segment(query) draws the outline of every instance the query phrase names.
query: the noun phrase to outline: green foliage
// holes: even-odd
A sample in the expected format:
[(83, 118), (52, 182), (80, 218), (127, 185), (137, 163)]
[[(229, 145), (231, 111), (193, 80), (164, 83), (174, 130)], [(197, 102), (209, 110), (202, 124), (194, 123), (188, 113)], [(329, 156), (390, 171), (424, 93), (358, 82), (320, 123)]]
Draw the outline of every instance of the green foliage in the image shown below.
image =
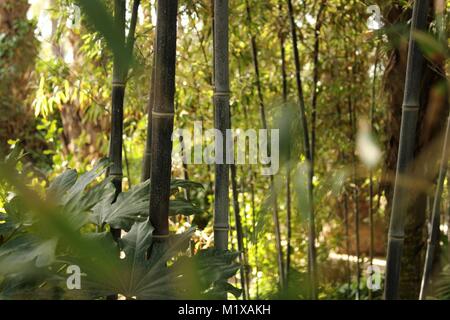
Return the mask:
[[(26, 18), (27, 0), (6, 0), (10, 9), (0, 24), (0, 91), (2, 95), (0, 122), (0, 144), (7, 149), (6, 141), (20, 139), (25, 151), (23, 156), (32, 162), (17, 163), (24, 185), (37, 189), (39, 209), (29, 203), (34, 198), (13, 189), (17, 186), (4, 180), (0, 185), (0, 247), (5, 246), (4, 261), (17, 261), (17, 272), (0, 279), (2, 294), (8, 297), (19, 295), (24, 298), (102, 297), (113, 292), (138, 298), (158, 295), (159, 284), (151, 282), (145, 289), (131, 275), (145, 276), (153, 264), (156, 274), (167, 272), (141, 255), (145, 247), (154, 245), (155, 253), (162, 247), (146, 234), (151, 228), (145, 224), (148, 213), (148, 182), (139, 184), (147, 124), (147, 107), (154, 41), (154, 1), (142, 1), (136, 32), (134, 56), (130, 58), (118, 40), (120, 36), (113, 22), (111, 0), (54, 0), (49, 8), (38, 7), (39, 15), (30, 20)], [(252, 64), (251, 33), (257, 36), (262, 93), (266, 106), (268, 127), (280, 129), (281, 167), (272, 190), (267, 178), (257, 174), (259, 168), (251, 165), (237, 166), (238, 199), (241, 209), (250, 285), (250, 298), (289, 298), (302, 299), (307, 297), (307, 222), (306, 171), (308, 165), (305, 161), (296, 95), (294, 60), (285, 0), (248, 1), (252, 11), (252, 24), (247, 24), (245, 0), (230, 0), (230, 47), (231, 113), (233, 126), (242, 130), (260, 127), (258, 96)], [(359, 121), (370, 116), (372, 78), (376, 44), (380, 46), (379, 69), (375, 82), (377, 91), (373, 133), (378, 141), (388, 147), (385, 156), (392, 161), (396, 138), (393, 131), (399, 124), (388, 119), (400, 109), (390, 110), (383, 75), (405, 61), (398, 53), (407, 46), (411, 1), (378, 1), (386, 26), (375, 32), (367, 30), (367, 5), (357, 0), (328, 0), (326, 6), (320, 38), (315, 162), (314, 167), (314, 200), (317, 228), (318, 265), (325, 268), (324, 275), (330, 272), (329, 251), (346, 252), (346, 239), (354, 246), (354, 228), (351, 224), (349, 240), (345, 235), (345, 224), (353, 219), (354, 199), (347, 197), (350, 217), (343, 217), (343, 193), (359, 186), (361, 207), (361, 230), (367, 230), (368, 174), (364, 166), (358, 166), (357, 186), (350, 182), (350, 155), (354, 148), (348, 117), (348, 104), (351, 99)], [(178, 25), (175, 112), (175, 128), (192, 129), (194, 121), (202, 121), (205, 129), (213, 127), (212, 10), (211, 1), (180, 1)], [(201, 280), (205, 276), (215, 278), (215, 270), (204, 269), (218, 259), (213, 251), (198, 251), (211, 246), (214, 173), (211, 165), (188, 165), (187, 176), (203, 184), (177, 179), (185, 177), (185, 168), (174, 162), (170, 207), (171, 231), (189, 230), (193, 224), (199, 225), (190, 247), (199, 253), (190, 258), (177, 252), (166, 261), (173, 274), (184, 274), (175, 267), (183, 263), (192, 266), (191, 281), (178, 291), (198, 297), (213, 279)], [(131, 62), (124, 107), (124, 193), (112, 204), (114, 192), (109, 179), (101, 178), (107, 166), (104, 162), (91, 171), (93, 164), (107, 155), (110, 125), (112, 54)], [(293, 1), (299, 35), (299, 48), (307, 118), (312, 117), (313, 73), (316, 18), (320, 0)], [(291, 282), (287, 292), (278, 292), (272, 215), (274, 195), (278, 197), (282, 239), (286, 240), (286, 170), (289, 166), (291, 170), (292, 236)], [(320, 277), (320, 298), (354, 299), (356, 282), (346, 286), (347, 277), (341, 274), (335, 278)], [(434, 35), (419, 33), (414, 35), (432, 65), (439, 63), (448, 57), (448, 50)], [(91, 286), (82, 292), (65, 290), (65, 267), (75, 260), (82, 265)], [(379, 222), (386, 220), (389, 207), (389, 195), (381, 190), (386, 180), (381, 166), (374, 168), (376, 216)], [(283, 103), (280, 42), (282, 37), (285, 45), (287, 82), (287, 103)], [(120, 227), (134, 236), (115, 244), (108, 233), (109, 227)], [(128, 268), (134, 260), (140, 268), (119, 278), (106, 267), (115, 267), (117, 273)], [(119, 252), (126, 249), (137, 256), (118, 260)], [(231, 248), (237, 248), (236, 235), (232, 217)], [(393, 24), (387, 22), (398, 9), (401, 22)], [(73, 14), (76, 3), (83, 9), (80, 20)], [(43, 25), (53, 27), (50, 35), (39, 34)], [(127, 31), (133, 0), (127, 0)], [(138, 249), (132, 247), (139, 237), (146, 244)], [(50, 264), (50, 269), (35, 266), (36, 261)], [(431, 30), (438, 34), (438, 26), (431, 24)], [(42, 211), (54, 213), (43, 219)], [(362, 298), (368, 297), (365, 289), (361, 288)], [(42, 199), (53, 205), (49, 208), (42, 203)], [(401, 77), (387, 86), (402, 82)], [(364, 247), (362, 257), (370, 254)], [(283, 240), (283, 252), (286, 253), (287, 245)], [(15, 257), (14, 246), (20, 248)], [(7, 32), (1, 27), (12, 26)], [(377, 181), (383, 182), (379, 190)], [(93, 263), (104, 260), (102, 265)]]
[[(0, 164), (1, 182), (11, 184), (14, 195), (4, 205), (5, 213), (0, 215), (0, 295), (2, 299), (34, 298), (39, 299), (60, 299), (103, 298), (108, 295), (119, 294), (129, 299), (169, 299), (193, 297), (202, 298), (213, 298), (228, 291), (238, 296), (239, 290), (225, 283), (240, 267), (234, 263), (236, 253), (200, 251), (195, 255), (187, 256), (187, 249), (195, 229), (191, 229), (184, 233), (171, 235), (169, 239), (162, 242), (152, 237), (153, 228), (147, 220), (148, 210), (148, 182), (138, 185), (123, 193), (111, 204), (114, 190), (109, 180), (95, 183), (108, 167), (108, 160), (100, 161), (92, 170), (80, 175), (74, 170), (68, 170), (53, 180), (42, 198), (20, 182), (24, 177), (13, 171), (17, 157), (10, 156), (8, 160)], [(77, 265), (83, 273), (80, 290), (67, 290), (65, 270), (71, 265)], [(116, 243), (107, 230), (111, 227), (121, 228), (129, 232)], [(202, 185), (187, 181), (175, 180), (173, 186), (174, 191), (181, 187), (198, 187)], [(194, 213), (186, 205), (183, 213)]]

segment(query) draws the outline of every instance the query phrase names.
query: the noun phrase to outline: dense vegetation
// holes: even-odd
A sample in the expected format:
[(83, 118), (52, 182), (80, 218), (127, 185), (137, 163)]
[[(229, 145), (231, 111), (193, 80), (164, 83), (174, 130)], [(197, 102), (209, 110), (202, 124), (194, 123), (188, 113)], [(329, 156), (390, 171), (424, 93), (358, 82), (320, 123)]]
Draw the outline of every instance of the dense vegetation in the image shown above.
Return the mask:
[[(447, 171), (450, 136), (447, 72), (447, 2), (443, 0), (364, 1), (360, 0), (150, 0), (7, 0), (0, 2), (0, 256), (0, 299), (226, 299), (450, 299), (450, 176)], [(233, 141), (226, 132), (235, 128), (238, 138), (252, 130), (269, 129), (269, 140), (264, 144), (259, 130), (257, 151), (252, 155), (251, 139), (244, 143), (244, 163), (219, 161), (240, 156), (227, 148)], [(68, 278), (79, 267), (82, 278), (70, 286)], [(181, 128), (195, 136), (191, 142), (188, 135), (177, 136)]]

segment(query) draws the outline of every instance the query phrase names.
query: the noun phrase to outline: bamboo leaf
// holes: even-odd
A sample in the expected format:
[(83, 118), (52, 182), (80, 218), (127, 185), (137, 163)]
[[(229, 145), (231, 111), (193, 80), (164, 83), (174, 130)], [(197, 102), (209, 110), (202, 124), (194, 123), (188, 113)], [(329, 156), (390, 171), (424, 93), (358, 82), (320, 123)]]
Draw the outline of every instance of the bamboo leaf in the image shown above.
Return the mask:
[(429, 33), (424, 31), (417, 30), (412, 33), (413, 38), (417, 41), (419, 46), (425, 57), (436, 63), (440, 63), (449, 57), (449, 51), (447, 47), (439, 40)]
[(120, 30), (114, 22), (114, 18), (109, 12), (104, 3), (98, 0), (73, 0), (81, 9), (86, 16), (88, 20), (105, 40), (108, 46), (120, 63), (121, 65), (125, 65), (130, 58), (122, 41), (123, 37), (121, 34), (126, 31)]

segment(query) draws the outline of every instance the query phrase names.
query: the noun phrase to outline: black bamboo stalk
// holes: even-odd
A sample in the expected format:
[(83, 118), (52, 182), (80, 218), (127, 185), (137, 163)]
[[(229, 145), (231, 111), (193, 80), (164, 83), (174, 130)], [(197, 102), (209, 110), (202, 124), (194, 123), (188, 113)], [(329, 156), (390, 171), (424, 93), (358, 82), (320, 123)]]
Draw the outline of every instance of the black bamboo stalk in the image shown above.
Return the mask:
[(319, 70), (320, 39), (320, 35), (322, 24), (322, 18), (324, 11), (326, 7), (326, 1), (322, 0), (320, 4), (316, 18), (316, 23), (314, 31), (314, 40), (313, 63), (313, 78), (312, 87), (311, 110), (312, 110), (311, 115), (311, 166), (314, 173), (315, 154), (316, 144), (316, 133), (317, 111), (318, 90)]
[[(248, 300), (249, 299), (247, 283), (246, 265), (247, 265), (246, 253), (244, 245), (244, 235), (241, 217), (240, 215), (239, 196), (237, 182), (237, 170), (235, 164), (231, 164), (230, 167), (231, 180), (233, 201), (233, 208), (235, 220), (235, 225), (239, 255), (239, 261), (241, 266), (240, 271), (241, 276), (240, 278), (241, 286), (243, 294), (243, 300)], [(230, 127), (231, 125), (231, 109), (230, 111)]]
[(446, 177), (448, 164), (448, 155), (450, 147), (450, 117), (449, 115), (447, 122), (442, 153), (439, 173), (432, 210), (431, 221), (431, 230), (428, 239), (427, 247), (424, 265), (424, 272), (423, 272), (419, 299), (421, 300), (425, 298), (426, 291), (430, 280), (436, 248), (439, 244), (440, 226), (440, 216), (441, 202), (444, 186), (444, 182)]
[[(253, 64), (254, 67), (256, 84), (260, 110), (260, 115), (263, 129), (267, 129), (267, 123), (265, 107), (260, 77), (258, 54), (258, 49), (256, 41), (256, 37), (252, 31), (252, 22), (251, 9), (248, 0), (246, 0), (247, 21), (250, 32)], [(270, 179), (270, 183), (272, 194), (272, 202), (273, 208), (272, 215), (274, 223), (277, 253), (277, 257), (279, 277), (279, 284), (282, 289), (284, 288), (284, 282), (285, 278), (284, 273), (284, 267), (283, 254), (281, 242), (281, 235), (278, 208), (277, 194), (275, 188), (274, 178), (271, 174)]]
[(131, 188), (133, 184), (132, 185), (132, 180), (130, 170), (130, 166), (128, 156), (128, 152), (126, 147), (124, 143), (123, 148), (123, 153), (126, 169), (128, 181), (128, 188)]
[[(292, 231), (292, 227), (291, 194), (291, 177), (290, 154), (290, 150), (288, 150), (287, 162), (286, 167), (286, 226), (287, 232), (286, 239), (287, 243), (286, 250), (285, 278), (285, 283), (287, 287), (289, 283), (289, 276), (290, 270), (292, 249), (291, 246)], [(288, 86), (286, 64), (286, 52), (285, 43), (286, 37), (284, 32), (284, 28), (280, 26), (281, 30), (278, 35), (280, 43), (281, 66), (282, 84), (282, 91), (283, 103), (285, 107), (287, 107), (288, 91)], [(278, 5), (280, 17), (280, 22), (284, 21), (282, 6), (281, 0)]]
[[(123, 170), (122, 166), (123, 124), (123, 109), (125, 89), (125, 67), (122, 60), (120, 59), (119, 54), (115, 54), (113, 64), (112, 100), (111, 125), (109, 157), (112, 163), (108, 171), (108, 175), (112, 177), (114, 186), (116, 191), (115, 199), (122, 190), (122, 186)], [(114, 19), (117, 29), (121, 31), (119, 36), (120, 40), (120, 46), (125, 49), (125, 26), (126, 4), (125, 0), (114, 0)], [(120, 238), (120, 230), (115, 229), (111, 229), (111, 233), (115, 239)]]
[(229, 218), (229, 166), (225, 160), (227, 153), (227, 145), (226, 130), (230, 128), (230, 113), (229, 102), (230, 96), (229, 73), (229, 15), (228, 0), (214, 0), (214, 86), (215, 128), (219, 130), (224, 138), (222, 154), (223, 158), (222, 164), (216, 162), (215, 169), (215, 192), (214, 215), (214, 239), (216, 248), (220, 250), (227, 250), (228, 246)]
[[(153, 38), (153, 51), (152, 72), (150, 81), (149, 94), (149, 98), (147, 106), (147, 123), (146, 142), (144, 154), (142, 162), (141, 182), (147, 181), (150, 177), (151, 171), (151, 157), (152, 149), (151, 151), (152, 139), (152, 114), (154, 102), (155, 79), (156, 61), (156, 44), (157, 38), (156, 33), (156, 29), (155, 27)], [(155, 2), (156, 10), (158, 5)]]
[[(374, 191), (373, 184), (373, 172), (370, 168), (369, 175), (369, 227), (370, 231), (369, 258), (369, 264), (372, 270), (373, 265), (374, 253), (374, 219), (373, 196)], [(375, 53), (375, 59), (373, 75), (372, 86), (372, 100), (370, 112), (370, 122), (371, 130), (374, 131), (374, 115), (376, 107), (376, 91), (377, 71), (379, 59), (379, 42), (377, 42)], [(369, 300), (372, 300), (372, 291), (369, 287)]]
[(157, 37), (155, 53), (155, 77), (154, 104), (152, 114), (151, 168), (150, 197), (150, 203), (149, 220), (154, 228), (153, 237), (159, 240), (167, 239), (169, 232), (168, 216), (170, 191), (171, 169), (172, 139), (174, 115), (175, 75), (176, 49), (177, 25), (177, 14), (178, 0), (173, 0), (169, 1), (163, 0), (159, 0), (157, 10), (157, 28), (156, 33)]
[(153, 47), (154, 45), (153, 61), (150, 88), (149, 98), (147, 106), (147, 112), (148, 116), (147, 129), (146, 143), (143, 160), (142, 166), (141, 179), (142, 182), (146, 181), (150, 178), (151, 168), (151, 162), (152, 148), (151, 150), (152, 142), (152, 114), (154, 102), (155, 81), (156, 61), (156, 54), (155, 50), (156, 46), (156, 29), (155, 31), (154, 40)]
[(416, 0), (414, 4), (409, 45), (403, 106), (402, 109), (402, 116), (396, 176), (390, 224), (388, 238), (388, 246), (384, 298), (389, 300), (394, 299), (398, 299), (398, 292), (400, 273), (402, 251), (405, 237), (405, 224), (407, 208), (406, 199), (408, 190), (398, 182), (406, 172), (414, 157), (416, 130), (420, 105), (420, 84), (422, 77), (424, 60), (417, 44), (412, 35), (417, 30), (421, 30), (425, 29), (427, 22), (429, 0)]
[[(109, 158), (112, 163), (107, 172), (108, 176), (112, 177), (112, 182), (115, 189), (115, 196), (113, 202), (115, 202), (118, 196), (122, 191), (123, 168), (122, 167), (123, 125), (123, 109), (125, 90), (125, 68), (119, 54), (114, 54), (113, 61), (112, 99), (111, 124), (109, 151)], [(114, 0), (114, 23), (119, 31), (120, 47), (125, 50), (125, 26), (126, 4), (125, 0)], [(114, 239), (118, 240), (122, 234), (120, 229), (111, 228), (110, 231)], [(106, 297), (107, 300), (116, 300), (118, 295), (111, 295)]]
[(235, 223), (237, 238), (238, 250), (240, 254), (239, 257), (241, 268), (240, 272), (241, 276), (240, 280), (243, 293), (243, 299), (246, 300), (248, 299), (248, 292), (246, 276), (246, 258), (244, 244), (244, 237), (242, 223), (240, 213), (240, 209), (238, 196), (236, 167), (233, 163), (232, 165), (230, 165), (232, 187), (233, 201), (233, 208), (235, 219)]
[(313, 180), (312, 155), (306, 113), (304, 96), (302, 86), (301, 73), (301, 69), (299, 53), (297, 42), (297, 34), (293, 6), (291, 0), (287, 0), (289, 17), (290, 23), (296, 73), (297, 94), (302, 127), (303, 135), (303, 144), (305, 156), (309, 165), (307, 186), (309, 207), (308, 218), (308, 269), (311, 286), (311, 298), (313, 299), (317, 298), (317, 275), (315, 238), (316, 240), (315, 221), (313, 199)]
[(349, 224), (349, 219), (348, 200), (348, 196), (347, 191), (345, 191), (343, 197), (344, 195), (344, 212), (345, 230), (346, 252), (347, 253), (346, 268), (347, 274), (348, 288), (350, 291), (352, 280), (351, 272), (350, 253), (350, 238), (349, 229), (350, 231)]
[(251, 198), (252, 218), (252, 230), (255, 249), (255, 255), (254, 259), (255, 269), (256, 278), (255, 276), (256, 295), (256, 299), (259, 299), (259, 279), (258, 274), (259, 270), (258, 261), (259, 263), (258, 256), (259, 252), (258, 243), (257, 220), (256, 206), (255, 199), (255, 189), (254, 182), (256, 177), (252, 175), (250, 185)]
[[(120, 46), (126, 50), (128, 61), (123, 62), (118, 54), (114, 55), (113, 68), (112, 99), (111, 126), (111, 135), (109, 155), (112, 165), (108, 170), (108, 174), (113, 177), (113, 181), (116, 191), (116, 197), (122, 190), (122, 180), (123, 176), (122, 159), (122, 149), (124, 149), (122, 134), (123, 134), (123, 114), (126, 79), (131, 63), (134, 45), (138, 11), (140, 0), (134, 0), (133, 5), (130, 26), (127, 38), (125, 41), (126, 7), (126, 0), (114, 0), (114, 19), (117, 29), (121, 31), (119, 36), (120, 42)], [(120, 237), (120, 230), (112, 230), (113, 236), (116, 238)]]
[[(359, 199), (359, 187), (357, 183), (357, 170), (356, 172), (357, 161), (356, 157), (355, 150), (352, 150), (352, 174), (353, 188), (354, 212), (355, 234), (356, 263), (356, 280), (357, 284), (356, 293), (356, 300), (360, 299), (361, 268), (360, 245), (360, 236), (359, 232), (360, 228), (360, 222)], [(352, 132), (351, 135), (351, 141), (355, 142), (356, 132), (356, 114), (355, 110), (350, 93), (348, 104), (349, 112), (350, 123)]]

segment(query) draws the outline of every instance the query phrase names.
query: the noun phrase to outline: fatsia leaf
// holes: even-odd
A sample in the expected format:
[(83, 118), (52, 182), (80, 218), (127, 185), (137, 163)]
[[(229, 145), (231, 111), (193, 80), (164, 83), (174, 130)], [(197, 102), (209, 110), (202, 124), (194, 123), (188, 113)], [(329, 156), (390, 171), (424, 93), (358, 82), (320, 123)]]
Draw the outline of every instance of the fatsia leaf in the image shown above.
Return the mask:
[[(132, 233), (133, 229), (130, 231), (131, 237), (135, 239), (135, 243), (140, 245), (134, 248), (130, 246), (130, 243), (124, 243), (125, 260), (128, 266), (132, 265), (135, 272), (129, 274), (134, 282), (130, 281), (133, 285), (133, 290), (127, 293), (127, 296), (133, 296), (139, 299), (172, 299), (179, 298), (178, 280), (172, 270), (167, 264), (174, 258), (185, 251), (188, 247), (189, 242), (195, 230), (191, 229), (182, 234), (170, 236), (168, 240), (161, 242), (148, 237), (148, 232), (152, 229), (146, 221), (141, 223), (136, 223), (133, 227), (136, 232)], [(142, 261), (142, 256), (147, 257), (147, 253), (150, 257), (142, 263), (145, 268), (143, 273), (135, 267), (135, 263)]]
[(107, 223), (113, 228), (122, 229), (128, 231), (135, 221), (143, 221), (148, 216), (149, 202), (149, 181), (135, 186), (128, 191), (120, 194), (115, 202), (113, 204), (113, 193), (111, 196), (104, 199), (93, 208), (93, 212), (91, 216), (91, 221), (99, 226), (102, 226)]
[(172, 191), (179, 189), (177, 188), (190, 189), (204, 189), (204, 188), (203, 184), (197, 182), (189, 181), (191, 180), (176, 179), (172, 179), (171, 182), (170, 187)]
[(67, 191), (62, 198), (62, 204), (66, 205), (70, 202), (76, 206), (77, 201), (83, 196), (83, 192), (89, 184), (93, 182), (97, 178), (104, 173), (106, 169), (109, 165), (109, 160), (103, 159), (97, 163), (93, 169), (79, 176), (76, 181)]
[(106, 199), (112, 199), (115, 193), (115, 189), (112, 183), (112, 178), (108, 177), (100, 183), (96, 185), (83, 194), (83, 196), (79, 199), (78, 204), (75, 209), (78, 211), (86, 211), (90, 210), (96, 206), (97, 204)]
[(173, 216), (174, 215), (181, 214), (186, 216), (195, 214), (199, 214), (203, 212), (204, 211), (200, 208), (196, 207), (193, 203), (187, 200), (181, 198), (177, 198), (177, 199), (170, 200), (169, 205), (169, 214)]
[(440, 275), (439, 274), (439, 278), (436, 282), (436, 293), (439, 298), (440, 299), (445, 300), (449, 300), (450, 298), (450, 266), (448, 263), (443, 269)]
[(52, 239), (44, 240), (31, 235), (21, 235), (10, 240), (0, 247), (0, 275), (4, 275), (17, 272), (33, 267), (37, 267), (39, 268), (51, 265), (55, 259), (55, 252), (57, 243), (57, 239)]
[(47, 191), (47, 196), (51, 196), (54, 199), (61, 199), (65, 194), (77, 181), (78, 175), (76, 170), (71, 169), (66, 171), (60, 175), (55, 178), (50, 185)]
[[(101, 275), (93, 263), (80, 263), (81, 270), (86, 270), (86, 277), (81, 284), (84, 294), (92, 298), (113, 294), (120, 294), (132, 299), (174, 299), (179, 297), (178, 292), (180, 291), (177, 286), (179, 282), (172, 268), (168, 265), (172, 259), (185, 251), (194, 230), (190, 230), (183, 234), (170, 236), (170, 238), (163, 242), (155, 240), (152, 235), (153, 227), (147, 221), (135, 223), (127, 234), (119, 241), (122, 252), (122, 259), (117, 255), (115, 261), (107, 267), (111, 272)], [(113, 241), (109, 237), (102, 240)]]
[(16, 225), (9, 220), (8, 217), (2, 214), (0, 214), (0, 244), (1, 246), (4, 240), (16, 229)]
[(23, 200), (20, 196), (14, 196), (11, 200), (4, 204), (4, 208), (8, 217), (8, 221), (12, 223), (17, 226), (22, 225), (29, 225), (33, 223), (33, 219), (31, 215), (28, 211)]
[(220, 297), (229, 292), (238, 297), (242, 292), (227, 282), (230, 277), (234, 276), (240, 267), (235, 261), (239, 253), (227, 251), (220, 251), (213, 248), (204, 250), (200, 251), (195, 255), (191, 257), (181, 257), (174, 265), (174, 269), (178, 271), (179, 277), (182, 284), (178, 285), (184, 290), (183, 295), (187, 298), (191, 297), (200, 298), (215, 299)]

